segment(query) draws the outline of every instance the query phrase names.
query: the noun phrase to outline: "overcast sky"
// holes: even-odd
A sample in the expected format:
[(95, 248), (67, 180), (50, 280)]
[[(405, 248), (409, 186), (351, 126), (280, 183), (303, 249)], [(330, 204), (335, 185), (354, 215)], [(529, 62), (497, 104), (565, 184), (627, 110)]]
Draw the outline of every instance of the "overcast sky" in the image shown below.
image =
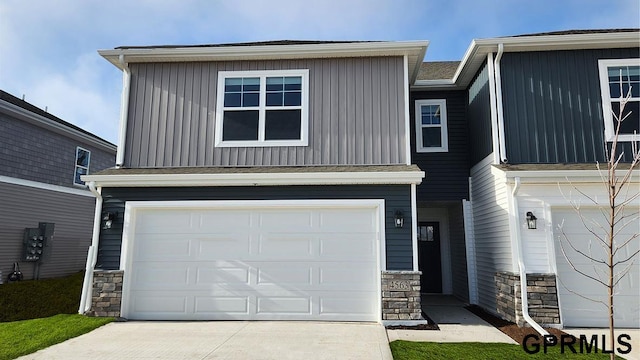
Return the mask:
[(574, 29), (619, 28), (640, 28), (640, 0), (308, 0), (4, 0), (0, 0), (0, 88), (50, 112), (107, 140), (116, 143), (122, 79), (120, 71), (97, 54), (97, 50), (127, 45), (200, 44), (289, 39), (304, 40), (430, 40), (425, 61), (460, 60), (472, 39)]

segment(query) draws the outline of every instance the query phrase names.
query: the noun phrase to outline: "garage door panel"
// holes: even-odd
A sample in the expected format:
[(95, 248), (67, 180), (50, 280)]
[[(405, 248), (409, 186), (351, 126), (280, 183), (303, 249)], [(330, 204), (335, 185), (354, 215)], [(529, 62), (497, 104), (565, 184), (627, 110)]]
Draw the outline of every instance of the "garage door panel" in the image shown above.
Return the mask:
[(311, 307), (312, 301), (311, 297), (305, 296), (297, 296), (299, 297), (291, 296), (287, 297), (281, 296), (260, 296), (257, 300), (256, 314), (275, 314), (279, 315), (288, 314), (306, 314), (311, 315), (312, 313)]
[(296, 230), (302, 232), (311, 231), (314, 226), (314, 212), (307, 209), (292, 209), (288, 210), (279, 209), (256, 211), (255, 212), (258, 218), (259, 228), (264, 231), (283, 232), (291, 231), (290, 230), (294, 225)]
[(280, 287), (286, 284), (286, 286), (294, 286), (307, 288), (313, 285), (312, 274), (313, 276), (313, 268), (307, 264), (303, 263), (264, 263), (256, 265), (257, 273), (257, 285), (261, 287), (272, 285)]
[[(555, 245), (558, 279), (558, 294), (560, 299), (562, 320), (565, 326), (583, 326), (604, 327), (608, 326), (608, 316), (607, 309), (603, 304), (588, 300), (595, 300), (607, 303), (607, 288), (601, 284), (578, 273), (574, 267), (582, 272), (608, 282), (608, 270), (606, 265), (593, 262), (571, 248), (567, 241), (581, 251), (598, 259), (606, 260), (606, 251), (588, 230), (585, 224), (599, 234), (606, 234), (599, 228), (600, 224), (606, 225), (606, 219), (599, 210), (583, 208), (580, 214), (587, 220), (583, 222), (575, 212), (568, 209), (554, 209), (553, 216)], [(614, 298), (616, 327), (638, 327), (640, 323), (640, 282), (638, 278), (640, 271), (640, 259), (636, 258), (635, 263), (616, 288)], [(636, 223), (626, 227), (617, 227), (618, 234), (616, 239), (620, 244), (634, 234), (639, 225), (636, 218)], [(625, 258), (640, 247), (640, 240), (634, 240), (631, 245), (618, 253), (614, 261)], [(626, 265), (615, 267), (618, 273), (624, 269)], [(562, 230), (556, 227), (563, 223)]]
[(239, 254), (245, 254), (249, 252), (250, 246), (249, 234), (239, 233), (234, 234), (229, 232), (230, 233), (207, 234), (207, 236), (199, 235), (194, 236), (194, 240), (197, 244), (197, 255), (195, 258), (198, 260), (207, 260), (211, 261), (216, 260), (223, 260), (231, 258), (237, 258)]
[(376, 257), (377, 252), (376, 244), (369, 239), (377, 237), (375, 233), (362, 233), (334, 234), (332, 233), (319, 235), (320, 253), (320, 258), (328, 260), (356, 261), (369, 260)]
[(211, 314), (215, 315), (222, 314), (245, 315), (249, 314), (249, 296), (226, 296), (228, 297), (218, 296), (214, 297), (210, 296), (195, 296), (195, 307), (194, 312), (197, 314)]
[(371, 229), (375, 228), (376, 219), (372, 212), (354, 212), (353, 209), (333, 209), (329, 210), (323, 210), (319, 212), (319, 227), (329, 228), (334, 232), (352, 232), (356, 229)]
[(231, 209), (188, 209), (189, 216), (182, 216), (170, 226), (164, 226), (172, 232), (166, 233), (146, 229), (178, 214), (179, 210), (138, 210), (137, 218), (145, 220), (134, 224), (135, 233), (131, 234), (134, 248), (132, 261), (125, 274), (125, 281), (129, 283), (123, 309), (126, 316), (132, 319), (163, 320), (314, 320), (374, 321), (379, 319), (379, 289), (377, 213), (374, 208), (295, 208), (286, 209), (278, 208)]
[(314, 255), (313, 247), (314, 239), (312, 234), (304, 233), (280, 233), (264, 232), (259, 238), (258, 254), (261, 258), (265, 256), (270, 257), (293, 259), (311, 259)]
[(165, 234), (178, 232), (182, 233), (187, 229), (191, 229), (194, 227), (194, 223), (191, 212), (187, 211), (169, 210), (158, 210), (148, 209), (147, 211), (137, 213), (136, 222), (137, 227), (136, 232), (138, 234)]
[(220, 266), (211, 266), (211, 264), (204, 264), (197, 267), (196, 284), (201, 286), (212, 285), (237, 284), (249, 285), (250, 277), (250, 266), (241, 263), (231, 264), (228, 262), (220, 262)]
[(134, 255), (139, 261), (155, 260), (153, 261), (186, 260), (192, 258), (192, 244), (191, 239), (183, 236), (177, 236), (173, 234), (165, 234), (161, 235), (149, 234), (136, 234), (136, 242), (134, 250)]

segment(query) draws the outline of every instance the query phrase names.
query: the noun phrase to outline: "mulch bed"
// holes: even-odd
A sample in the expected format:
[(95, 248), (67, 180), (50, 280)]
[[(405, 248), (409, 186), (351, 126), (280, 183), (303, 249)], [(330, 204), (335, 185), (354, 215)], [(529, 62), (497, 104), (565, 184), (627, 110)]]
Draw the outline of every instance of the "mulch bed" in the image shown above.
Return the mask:
[[(532, 327), (520, 327), (516, 324), (500, 318), (483, 310), (483, 309), (476, 305), (469, 305), (464, 308), (468, 310), (501, 331), (508, 336), (521, 345), (526, 335), (533, 334), (539, 337), (541, 336)], [(437, 324), (423, 312), (422, 315), (428, 322), (428, 324), (421, 324), (413, 326), (397, 325), (389, 326), (385, 327), (390, 330), (440, 330)], [(547, 331), (558, 338), (565, 333), (559, 329), (551, 328), (543, 328)]]
[[(540, 336), (532, 327), (520, 327), (516, 324), (500, 318), (488, 313), (478, 306), (474, 305), (470, 305), (465, 308), (492, 325), (521, 345), (526, 335), (533, 334)], [(559, 338), (564, 334), (567, 335), (563, 331), (554, 328), (543, 328), (551, 334)]]

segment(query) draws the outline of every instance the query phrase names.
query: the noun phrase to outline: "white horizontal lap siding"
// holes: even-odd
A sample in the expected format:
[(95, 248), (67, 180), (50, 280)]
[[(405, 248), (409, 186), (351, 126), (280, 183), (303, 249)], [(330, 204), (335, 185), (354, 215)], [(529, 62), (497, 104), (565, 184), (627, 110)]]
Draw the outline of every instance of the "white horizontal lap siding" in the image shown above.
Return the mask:
[[(551, 224), (548, 218), (542, 201), (538, 199), (534, 199), (523, 194), (524, 185), (519, 193), (518, 200), (520, 224), (517, 225), (520, 227), (521, 241), (526, 273), (552, 273), (552, 268), (550, 260), (552, 256), (549, 251), (550, 249), (549, 244), (550, 238), (549, 233), (551, 230)], [(537, 229), (528, 229), (525, 220), (525, 214), (530, 211), (537, 217)]]
[(474, 216), (475, 244), (477, 271), (478, 293), (480, 305), (489, 309), (496, 309), (495, 273), (501, 271), (513, 271), (512, 256), (510, 241), (507, 189), (503, 179), (496, 178), (491, 172), (491, 165), (492, 155), (490, 155), (472, 169), (471, 174), (472, 190), (471, 199)]
[(382, 200), (320, 201), (233, 201), (128, 202), (126, 215), (131, 225), (125, 228), (123, 267), (125, 271), (123, 302), (123, 315), (134, 319), (161, 320), (319, 320), (378, 321), (380, 317), (380, 257), (384, 240), (382, 220), (384, 204)]

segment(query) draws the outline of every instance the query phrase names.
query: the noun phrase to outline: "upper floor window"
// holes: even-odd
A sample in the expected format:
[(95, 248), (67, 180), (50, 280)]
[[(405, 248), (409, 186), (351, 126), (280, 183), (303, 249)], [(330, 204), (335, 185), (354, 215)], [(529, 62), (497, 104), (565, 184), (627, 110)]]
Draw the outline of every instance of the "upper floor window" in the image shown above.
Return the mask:
[(308, 70), (279, 70), (277, 71), (223, 71), (218, 73), (218, 93), (216, 117), (216, 146), (225, 147), (284, 146), (308, 146)]
[(76, 151), (75, 169), (74, 180), (74, 185), (85, 185), (85, 182), (80, 179), (80, 175), (85, 175), (89, 173), (90, 155), (90, 151), (77, 146)]
[(610, 141), (614, 139), (617, 123), (617, 118), (620, 114), (621, 101), (625, 98), (630, 91), (631, 97), (625, 106), (622, 116), (623, 120), (620, 126), (618, 139), (621, 141), (635, 141), (640, 140), (640, 59), (617, 59), (613, 60), (599, 60), (600, 81), (605, 125), (605, 136), (606, 140)]
[(446, 100), (441, 99), (435, 100), (417, 100), (415, 103), (416, 139), (416, 152), (448, 152), (447, 120), (446, 105)]

